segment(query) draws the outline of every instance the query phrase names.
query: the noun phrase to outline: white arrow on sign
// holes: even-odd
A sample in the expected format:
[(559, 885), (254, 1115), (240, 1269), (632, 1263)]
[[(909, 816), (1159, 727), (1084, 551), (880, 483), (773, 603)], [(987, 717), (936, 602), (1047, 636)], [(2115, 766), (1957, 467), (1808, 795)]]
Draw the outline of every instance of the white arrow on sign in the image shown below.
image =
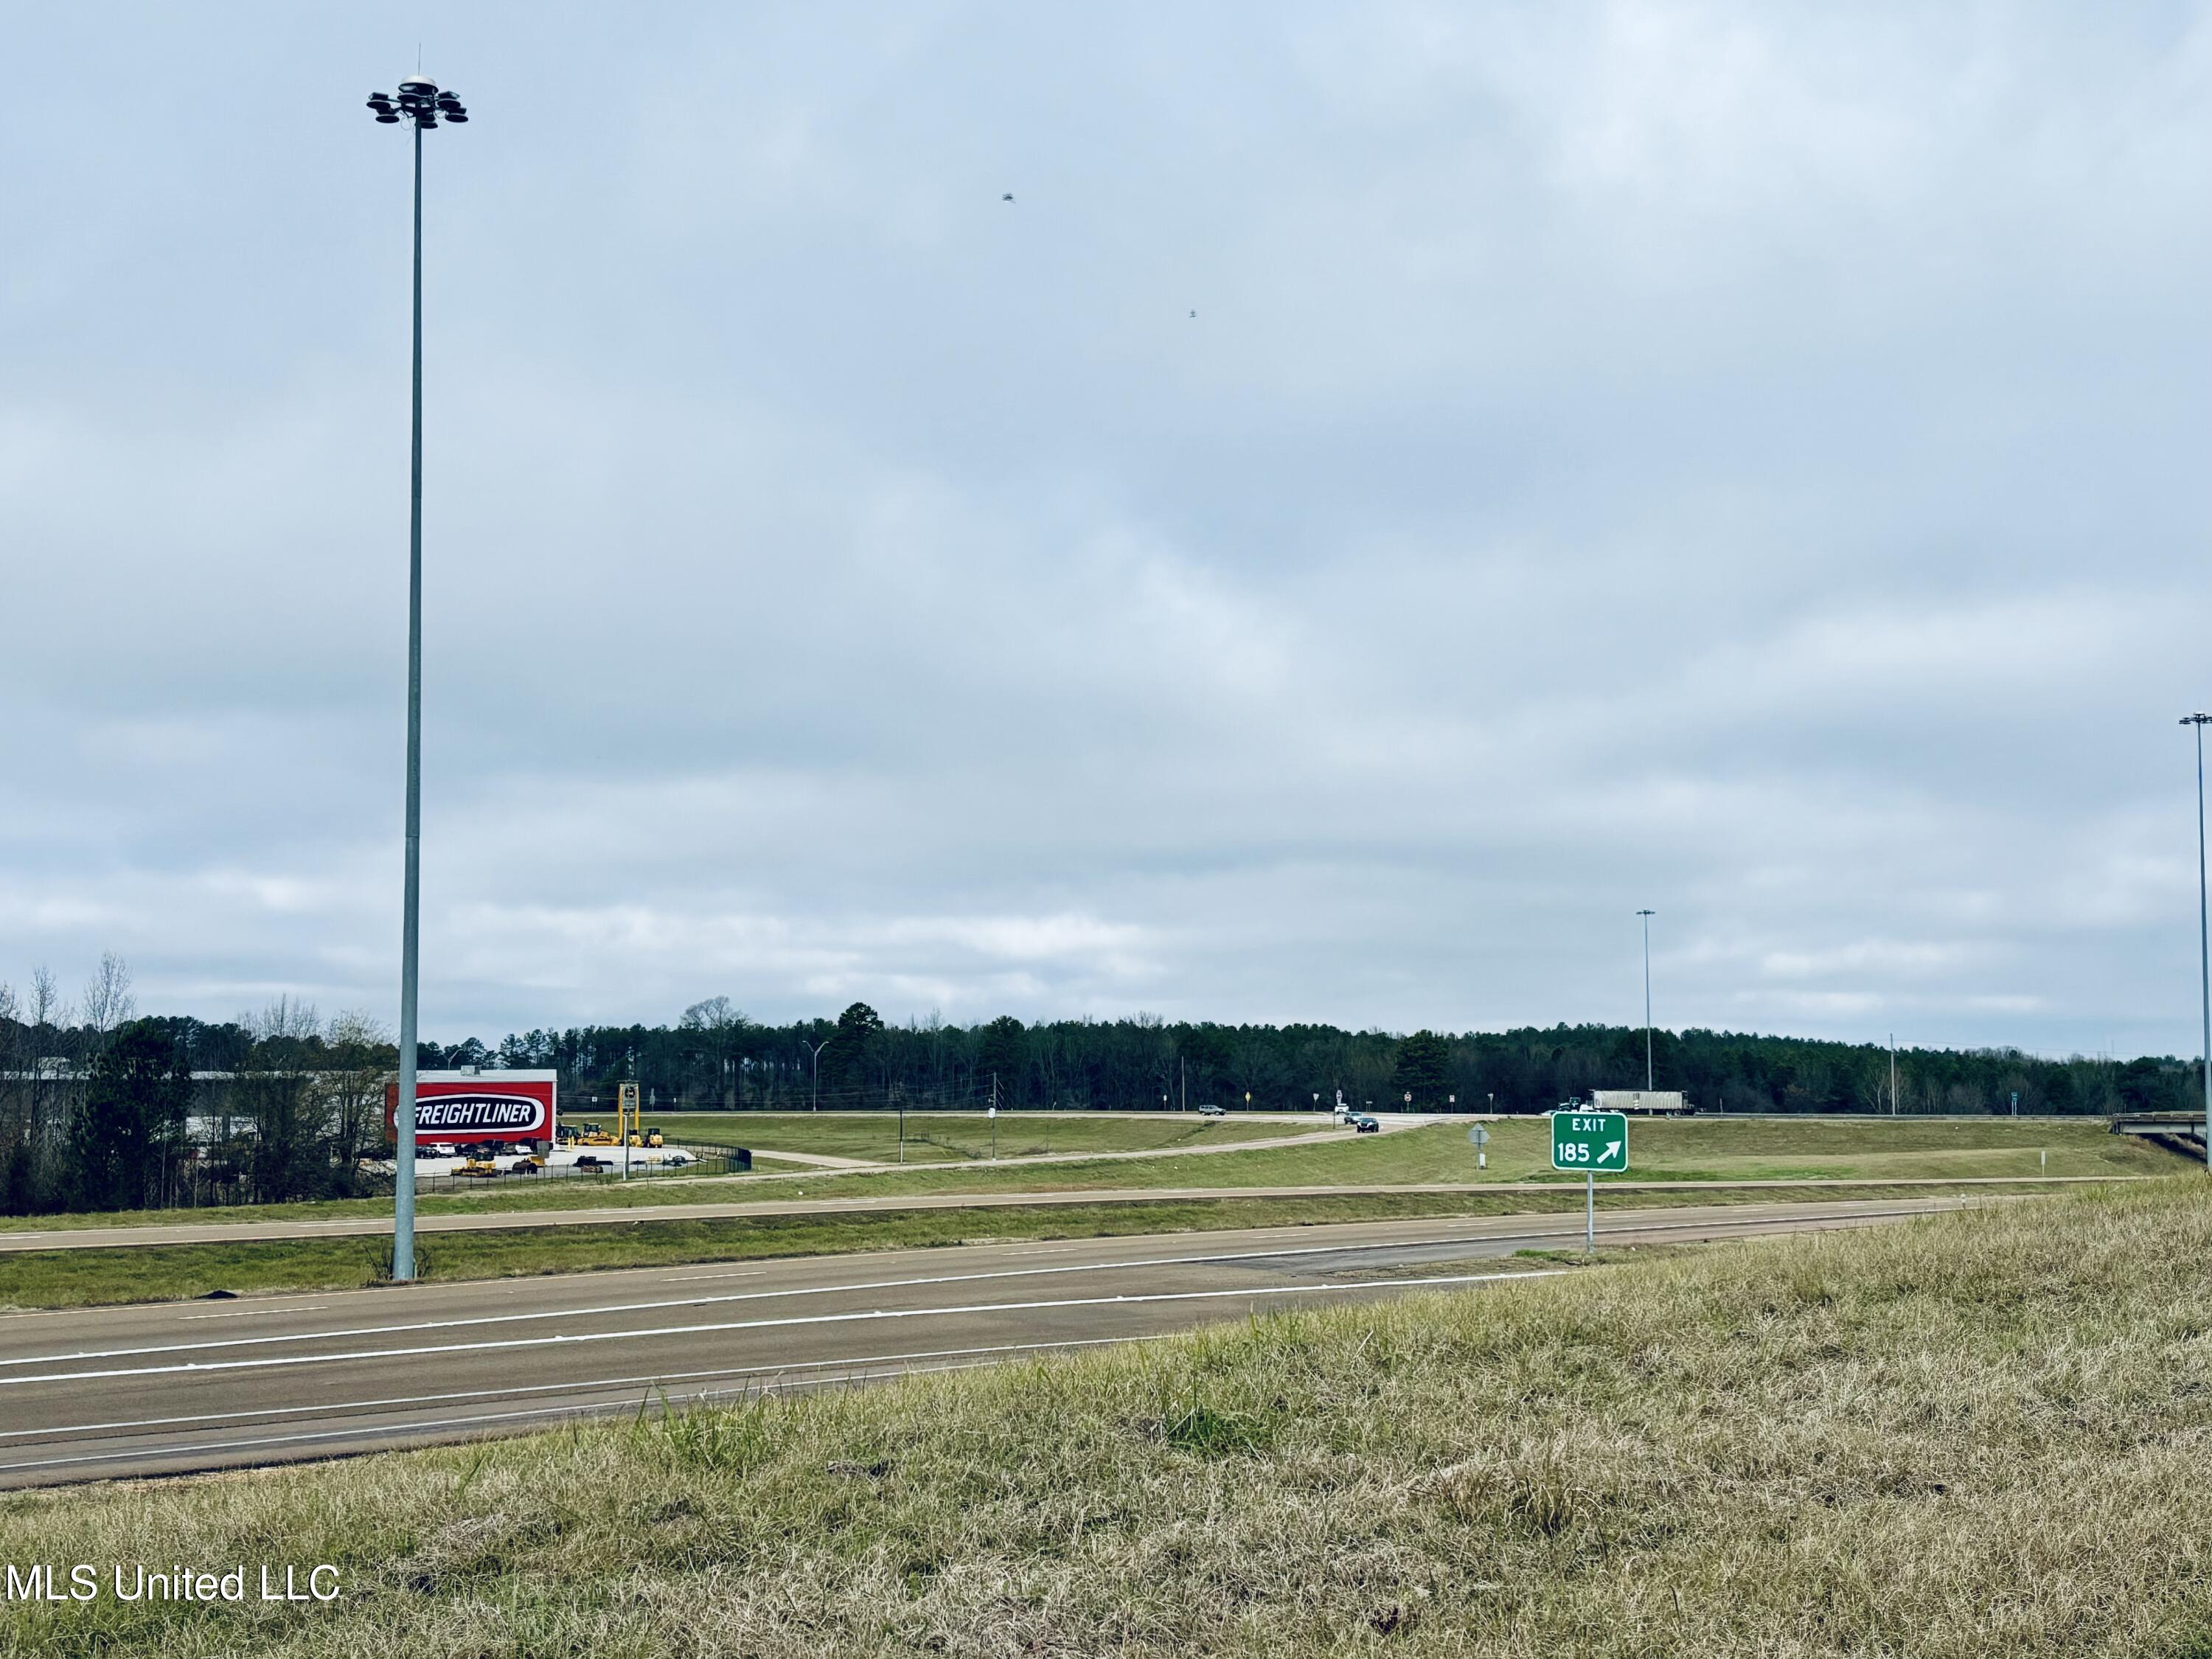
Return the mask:
[(1617, 1141), (1606, 1144), (1597, 1162), (1610, 1162), (1621, 1151), (1622, 1143)]

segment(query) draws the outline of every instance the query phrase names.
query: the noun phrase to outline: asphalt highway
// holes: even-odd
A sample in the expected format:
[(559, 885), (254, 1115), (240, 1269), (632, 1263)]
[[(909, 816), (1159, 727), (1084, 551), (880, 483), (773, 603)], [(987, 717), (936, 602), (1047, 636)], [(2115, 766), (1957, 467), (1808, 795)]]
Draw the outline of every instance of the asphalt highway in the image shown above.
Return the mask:
[[(1469, 1285), (1495, 1288), (1510, 1275), (1557, 1270), (1510, 1259), (1521, 1249), (1577, 1249), (1583, 1218), (1565, 1214), (1381, 1222), (884, 1253), (0, 1316), (0, 1488), (170, 1474), (330, 1456), (398, 1445), (523, 1431), (581, 1416), (854, 1382), (1147, 1338), (1257, 1312)], [(1604, 1212), (1600, 1245), (1704, 1241), (1784, 1231), (1867, 1225), (1960, 1206), (1967, 1199), (1912, 1199)]]

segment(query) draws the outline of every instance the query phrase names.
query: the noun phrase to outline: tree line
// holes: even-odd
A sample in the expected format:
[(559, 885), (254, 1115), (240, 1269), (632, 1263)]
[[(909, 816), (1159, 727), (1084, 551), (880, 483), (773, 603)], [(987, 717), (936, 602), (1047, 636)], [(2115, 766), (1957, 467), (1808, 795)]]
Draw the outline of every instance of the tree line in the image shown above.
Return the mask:
[[(639, 1081), (649, 1105), (665, 1109), (764, 1110), (999, 1105), (1024, 1109), (1140, 1109), (1218, 1104), (1234, 1109), (1309, 1109), (1342, 1098), (1361, 1109), (1540, 1113), (1597, 1088), (1638, 1088), (1645, 1079), (1645, 1033), (1639, 1028), (1587, 1024), (1458, 1033), (1354, 1031), (1324, 1024), (1263, 1025), (1170, 1021), (1153, 1016), (1029, 1023), (1007, 1016), (963, 1028), (936, 1018), (889, 1024), (866, 1003), (854, 1003), (835, 1020), (757, 1023), (720, 996), (694, 1005), (670, 1025), (586, 1026), (510, 1034), (494, 1044), (423, 1045), (422, 1063), (554, 1069), (571, 1109), (609, 1099), (617, 1081)], [(1685, 1091), (1699, 1110), (1760, 1113), (1980, 1114), (2019, 1112), (2093, 1115), (2202, 1107), (2194, 1064), (2170, 1058), (2045, 1060), (2013, 1048), (1899, 1050), (1895, 1065), (1883, 1046), (1695, 1029), (1650, 1034), (1653, 1086)]]
[(389, 1186), (374, 1165), (385, 1155), (384, 1087), (397, 1066), (398, 1049), (372, 1018), (351, 1012), (322, 1021), (313, 1006), (283, 997), (260, 1012), (216, 1024), (182, 1016), (137, 1017), (127, 964), (107, 954), (73, 1003), (48, 969), (35, 969), (24, 993), (0, 982), (0, 1214), (270, 1202), (368, 1194)]
[[(1638, 1028), (1586, 1024), (1456, 1033), (1169, 1021), (1155, 1016), (1026, 1023), (1010, 1016), (963, 1027), (935, 1017), (894, 1024), (858, 1001), (833, 1019), (756, 1022), (725, 997), (712, 997), (665, 1025), (582, 1025), (417, 1048), (422, 1068), (551, 1069), (560, 1076), (565, 1117), (611, 1105), (617, 1083), (637, 1081), (649, 1110), (1007, 1109), (1310, 1109), (1342, 1100), (1361, 1109), (1536, 1113), (1598, 1090), (1644, 1083), (1646, 1035)], [(347, 1012), (328, 1020), (289, 998), (228, 1022), (137, 1014), (127, 966), (109, 955), (72, 1002), (43, 969), (21, 994), (0, 982), (0, 1214), (274, 1201), (389, 1190), (382, 1097), (398, 1060), (388, 1032), (368, 1017)], [(2168, 1057), (2046, 1060), (2010, 1048), (1901, 1050), (1895, 1060), (1881, 1046), (1694, 1029), (1651, 1033), (1652, 1080), (1707, 1112), (1983, 1114), (2103, 1114), (2203, 1108), (2197, 1066)]]

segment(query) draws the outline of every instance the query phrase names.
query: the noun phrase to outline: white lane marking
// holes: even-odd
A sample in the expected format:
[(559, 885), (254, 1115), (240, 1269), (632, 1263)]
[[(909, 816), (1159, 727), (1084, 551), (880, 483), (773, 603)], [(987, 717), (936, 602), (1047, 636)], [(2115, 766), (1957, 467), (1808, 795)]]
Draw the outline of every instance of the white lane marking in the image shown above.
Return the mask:
[[(767, 1299), (846, 1294), (1034, 1276), (1087, 1273), (1342, 1253), (1346, 1250), (1405, 1247), (1395, 1243), (1358, 1243), (1042, 1267), (736, 1292), (469, 1317), (231, 1339), (218, 1339), (0, 1359), (0, 1366), (10, 1367), (294, 1343), (479, 1327), (544, 1320), (592, 1317)], [(1580, 1227), (1557, 1229), (1560, 1237), (1580, 1233)], [(1448, 1241), (1422, 1241), (1425, 1246), (1456, 1242)]]
[(1570, 1268), (1415, 1279), (1043, 1300), (1013, 1304), (957, 1305), (925, 1309), (882, 1310), (677, 1326), (314, 1355), (299, 1355), (0, 1378), (0, 1389), (68, 1382), (246, 1370), (510, 1350), (764, 1329), (999, 1313), (1299, 1294), (1339, 1293), (1534, 1279), (1567, 1273)]
[[(1036, 1276), (1345, 1254), (1350, 1252), (1578, 1237), (1583, 1228), (1569, 1223), (1546, 1227), (1510, 1228), (1494, 1232), (1438, 1238), (1358, 1241), (1297, 1248), (1276, 1248), (1039, 1267), (730, 1293), (393, 1324), (0, 1358), (0, 1367), (15, 1367), (432, 1331), (545, 1320), (592, 1317), (755, 1300), (832, 1295)], [(1778, 1217), (1717, 1218), (1704, 1223), (1668, 1219), (1615, 1224), (1613, 1236), (1628, 1232), (1773, 1224)], [(1808, 1218), (1832, 1220), (1897, 1215), (1898, 1210), (1872, 1210)]]
[(676, 1283), (753, 1276), (763, 1276), (768, 1269), (752, 1269), (730, 1272), (670, 1276), (663, 1282)]
[(152, 1419), (52, 1425), (37, 1429), (0, 1431), (0, 1440), (49, 1438), (69, 1436), (346, 1411), (384, 1412), (410, 1406), (515, 1397), (534, 1393), (557, 1392), (582, 1395), (626, 1388), (738, 1376), (779, 1376), (854, 1366), (884, 1365), (915, 1361), (1083, 1347), (1166, 1340), (1173, 1332), (1135, 1335), (1015, 1343), (827, 1359), (817, 1362), (798, 1361), (485, 1389), (347, 1401), (336, 1401)]
[(223, 1319), (323, 1310), (328, 1304), (308, 1304), (305, 1306), (293, 1306), (259, 1308), (226, 1312), (182, 1316), (185, 1322), (204, 1320)]
[[(349, 1438), (383, 1440), (524, 1419), (608, 1414), (614, 1407), (579, 1404), (537, 1407), (506, 1413), (485, 1413), (428, 1423), (318, 1431), (176, 1447), (164, 1446), (0, 1463), (0, 1472), (101, 1462), (137, 1462), (154, 1458)], [(988, 1358), (933, 1365), (909, 1366), (811, 1380), (774, 1381), (763, 1386), (763, 1394), (843, 1382), (869, 1381), (981, 1368), (1002, 1362)], [(695, 1404), (739, 1390), (726, 1389), (702, 1389), (686, 1398)], [(1060, 1345), (1027, 1345), (1037, 1347)]]

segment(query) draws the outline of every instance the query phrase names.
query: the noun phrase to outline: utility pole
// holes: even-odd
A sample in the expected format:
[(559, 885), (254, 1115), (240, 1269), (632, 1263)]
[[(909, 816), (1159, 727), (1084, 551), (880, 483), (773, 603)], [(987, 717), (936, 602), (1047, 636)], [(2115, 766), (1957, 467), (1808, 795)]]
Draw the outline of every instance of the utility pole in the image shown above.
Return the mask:
[(397, 99), (374, 92), (367, 102), (379, 125), (395, 125), (405, 120), (413, 129), (412, 298), (410, 566), (410, 611), (399, 1063), (395, 1112), (395, 1176), (392, 1279), (402, 1283), (415, 1279), (417, 996), (419, 951), (422, 427), (422, 137), (444, 118), (450, 125), (465, 124), (469, 117), (455, 94), (439, 87), (419, 71), (399, 81)]
[(2212, 1170), (2212, 932), (2208, 932), (2203, 732), (2205, 726), (2212, 721), (2212, 714), (2199, 712), (2183, 717), (2180, 723), (2195, 727), (2200, 876), (2200, 968), (2203, 998), (2203, 1071), (2208, 1172)]
[(1652, 1092), (1654, 1086), (1649, 940), (1650, 937), (1650, 918), (1656, 913), (1653, 909), (1644, 908), (1636, 912), (1643, 919), (1644, 938), (1644, 963), (1647, 1065), (1646, 1093)]
[(1889, 1036), (1890, 1059), (1890, 1091), (1892, 1097), (1892, 1116), (1899, 1115), (1899, 1099), (1895, 1037), (1893, 1032)]

